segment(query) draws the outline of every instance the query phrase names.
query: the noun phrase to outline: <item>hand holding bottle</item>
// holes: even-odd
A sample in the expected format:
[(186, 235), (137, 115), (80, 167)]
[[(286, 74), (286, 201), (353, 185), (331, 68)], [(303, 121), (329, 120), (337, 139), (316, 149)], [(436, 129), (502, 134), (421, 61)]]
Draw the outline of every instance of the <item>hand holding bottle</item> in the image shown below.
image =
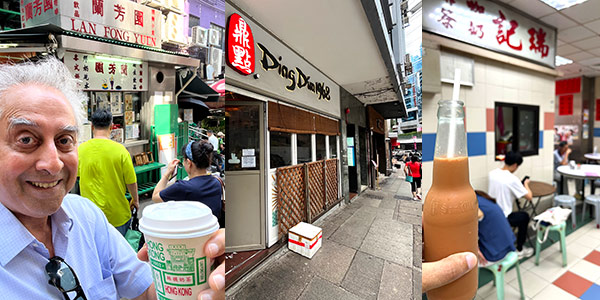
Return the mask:
[(464, 275), (476, 266), (477, 266), (477, 257), (472, 252), (463, 252), (461, 253), (457, 253), (435, 262), (423, 263), (422, 268), (422, 292), (425, 293), (433, 289), (443, 286), (456, 280)]

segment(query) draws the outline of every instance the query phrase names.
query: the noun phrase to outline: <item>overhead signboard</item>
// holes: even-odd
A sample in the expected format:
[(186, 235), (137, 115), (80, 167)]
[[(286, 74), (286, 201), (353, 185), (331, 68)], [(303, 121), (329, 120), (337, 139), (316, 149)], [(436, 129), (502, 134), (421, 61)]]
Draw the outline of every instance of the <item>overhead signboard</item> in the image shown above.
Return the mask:
[(227, 72), (227, 84), (243, 88), (282, 100), (306, 108), (340, 118), (340, 87), (303, 57), (282, 42), (287, 37), (275, 37), (269, 32), (239, 11), (226, 3), (226, 10), (229, 15), (229, 21), (227, 25), (227, 66), (232, 72)]
[(432, 0), (423, 2), (423, 30), (452, 38), (467, 43), (476, 45), (488, 49), (516, 56), (554, 68), (556, 52), (556, 29), (548, 26), (522, 14), (516, 10), (487, 0)]
[(229, 18), (227, 25), (227, 63), (234, 69), (244, 75), (248, 75), (253, 73), (255, 69), (254, 44), (254, 40), (250, 26), (246, 22), (240, 15), (234, 13)]
[(161, 44), (160, 36), (161, 32), (160, 25), (161, 12), (153, 8), (125, 0), (20, 0), (21, 24), (23, 28), (49, 23), (59, 26), (63, 29), (120, 41), (160, 48)]
[(102, 90), (111, 91), (143, 91), (148, 90), (148, 64), (145, 62), (116, 57), (101, 55), (97, 55), (67, 51), (64, 57), (64, 62), (74, 76), (80, 80), (80, 88), (84, 90), (94, 90), (98, 91)]

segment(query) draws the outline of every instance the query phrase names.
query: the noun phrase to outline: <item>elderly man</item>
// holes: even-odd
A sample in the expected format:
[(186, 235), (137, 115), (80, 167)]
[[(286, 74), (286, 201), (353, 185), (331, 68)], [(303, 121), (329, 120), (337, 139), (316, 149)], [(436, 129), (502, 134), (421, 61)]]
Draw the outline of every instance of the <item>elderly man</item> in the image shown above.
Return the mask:
[[(74, 186), (77, 174), (77, 132), (83, 116), (81, 103), (88, 100), (77, 88), (76, 82), (63, 64), (55, 58), (49, 58), (37, 63), (27, 63), (16, 65), (0, 65), (0, 164), (3, 170), (0, 175), (0, 235), (4, 240), (0, 249), (0, 287), (3, 299), (117, 299), (124, 297), (135, 299), (157, 299), (149, 266), (136, 258), (136, 254), (95, 205), (87, 199), (66, 193)], [(223, 298), (224, 272), (219, 269), (209, 279), (210, 286), (219, 292), (205, 291), (211, 299)], [(224, 238), (222, 234), (214, 236), (205, 249), (213, 257), (223, 252)], [(147, 257), (147, 249), (139, 252), (139, 257)], [(71, 274), (75, 275), (76, 281), (69, 280)]]

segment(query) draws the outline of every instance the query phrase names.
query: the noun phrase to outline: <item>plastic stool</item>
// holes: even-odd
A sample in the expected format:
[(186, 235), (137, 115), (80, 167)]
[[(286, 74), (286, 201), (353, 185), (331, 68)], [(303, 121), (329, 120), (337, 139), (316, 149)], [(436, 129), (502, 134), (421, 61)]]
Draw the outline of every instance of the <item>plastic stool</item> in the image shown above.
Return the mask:
[(546, 230), (553, 231), (558, 231), (560, 235), (560, 247), (562, 254), (562, 265), (563, 267), (567, 266), (567, 261), (566, 238), (566, 222), (564, 221), (557, 225), (548, 226), (544, 226), (540, 224), (540, 228), (537, 232), (536, 244), (535, 265), (539, 265), (539, 258), (541, 250), (541, 246), (540, 239), (542, 239)]
[(576, 200), (573, 196), (565, 195), (558, 195), (554, 197), (553, 204), (555, 206), (566, 206), (571, 208), (572, 212), (571, 211), (572, 227), (575, 228), (576, 226)]
[(519, 262), (518, 256), (516, 252), (511, 251), (501, 260), (491, 265), (482, 268), (490, 270), (494, 275), (494, 283), (496, 287), (498, 299), (504, 299), (504, 276), (507, 270), (512, 266), (516, 264), (516, 270), (518, 279), (521, 298), (519, 299), (525, 299), (522, 284), (520, 273)]
[(585, 197), (585, 198), (583, 206), (582, 220), (582, 222), (585, 216), (586, 208), (587, 204), (594, 205), (595, 207), (595, 215), (596, 227), (600, 229), (600, 195), (589, 195)]

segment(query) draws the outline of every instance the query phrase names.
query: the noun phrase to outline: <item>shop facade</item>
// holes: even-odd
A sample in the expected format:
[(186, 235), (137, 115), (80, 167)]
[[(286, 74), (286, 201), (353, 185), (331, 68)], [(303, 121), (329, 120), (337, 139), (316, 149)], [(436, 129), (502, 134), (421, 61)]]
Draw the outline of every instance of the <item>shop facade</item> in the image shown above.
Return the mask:
[[(423, 81), (423, 152), (424, 192), (430, 188), (437, 126), (437, 101), (451, 99), (455, 69), (461, 69), (460, 92), (459, 99), (465, 103), (465, 115), (471, 184), (476, 189), (487, 191), (489, 171), (502, 166), (503, 155), (509, 150), (517, 150), (523, 154), (524, 161), (515, 174), (519, 179), (527, 175), (534, 180), (551, 183), (553, 171), (553, 135), (555, 104), (555, 79), (558, 75), (554, 67), (556, 43), (556, 29), (523, 14), (514, 8), (489, 1), (467, 2), (458, 0), (448, 4), (444, 1), (424, 1), (424, 23), (423, 44), (425, 55), (423, 59), (424, 76)], [(492, 14), (494, 18), (481, 18), (483, 12)], [(465, 12), (463, 16), (451, 12), (460, 10)]]
[[(87, 119), (99, 108), (109, 109), (113, 115), (113, 124), (111, 139), (124, 145), (134, 159), (140, 192), (150, 192), (159, 178), (161, 168), (176, 156), (178, 125), (177, 93), (176, 88), (177, 71), (182, 69), (197, 70), (202, 62), (186, 54), (185, 47), (187, 39), (183, 32), (184, 1), (175, 1), (167, 6), (154, 3), (154, 8), (129, 1), (107, 0), (99, 3), (76, 1), (50, 2), (40, 9), (33, 1), (21, 1), (22, 29), (0, 33), (0, 40), (9, 46), (2, 48), (2, 53), (15, 59), (49, 55), (53, 55), (62, 60), (76, 78), (80, 80), (80, 87), (89, 97), (88, 103), (83, 103)], [(86, 121), (78, 142), (83, 142), (92, 138), (91, 125)], [(174, 50), (164, 50), (166, 44), (172, 46)], [(182, 20), (167, 24), (168, 19)]]
[(228, 133), (227, 138), (226, 168), (229, 186), (239, 187), (227, 190), (227, 220), (236, 220), (229, 223), (227, 245), (228, 251), (255, 250), (272, 246), (285, 234), (290, 227), (301, 221), (313, 221), (341, 200), (340, 171), (340, 87), (236, 7), (228, 4), (226, 8), (228, 21), (227, 30), (227, 50), (227, 72), (226, 113)]

